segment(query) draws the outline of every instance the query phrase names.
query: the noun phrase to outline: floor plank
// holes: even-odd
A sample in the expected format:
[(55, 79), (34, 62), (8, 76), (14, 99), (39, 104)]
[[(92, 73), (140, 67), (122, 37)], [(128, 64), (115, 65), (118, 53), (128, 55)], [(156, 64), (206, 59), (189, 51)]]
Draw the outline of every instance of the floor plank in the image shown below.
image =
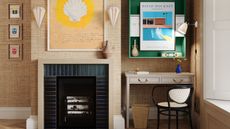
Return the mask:
[(0, 120), (0, 129), (26, 129), (26, 120)]
[[(26, 129), (26, 120), (0, 120), (0, 129)], [(187, 120), (180, 120), (179, 123), (179, 129), (190, 129), (188, 125), (188, 124)], [(149, 120), (148, 123), (148, 128), (146, 129), (156, 129), (157, 121), (155, 120)], [(160, 129), (168, 129), (168, 127), (167, 120), (161, 120), (160, 125)], [(176, 129), (176, 127), (175, 120), (172, 120), (171, 125), (171, 129)], [(136, 129), (134, 128), (133, 127), (133, 123), (134, 122), (130, 121), (130, 127), (132, 127), (128, 129)]]
[[(190, 129), (189, 124), (188, 126), (188, 122), (185, 118), (185, 120), (183, 119), (181, 120), (179, 120), (179, 129)], [(148, 128), (146, 129), (156, 129), (157, 127), (157, 121), (155, 120), (149, 120), (148, 123)], [(160, 129), (168, 129), (168, 121), (166, 120), (161, 120), (160, 123)], [(171, 122), (171, 129), (176, 129), (176, 122), (177, 121), (173, 120)], [(132, 127), (128, 129), (135, 129), (133, 125), (133, 123), (134, 122), (130, 121), (130, 127)]]

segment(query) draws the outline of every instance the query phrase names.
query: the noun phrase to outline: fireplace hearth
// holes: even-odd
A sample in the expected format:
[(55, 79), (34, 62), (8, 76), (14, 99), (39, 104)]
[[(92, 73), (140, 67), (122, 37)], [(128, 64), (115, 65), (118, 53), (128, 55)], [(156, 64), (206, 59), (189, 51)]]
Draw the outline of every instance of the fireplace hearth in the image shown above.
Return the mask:
[(109, 118), (108, 93), (109, 90), (108, 85), (108, 64), (45, 64), (44, 67), (44, 129), (108, 129)]

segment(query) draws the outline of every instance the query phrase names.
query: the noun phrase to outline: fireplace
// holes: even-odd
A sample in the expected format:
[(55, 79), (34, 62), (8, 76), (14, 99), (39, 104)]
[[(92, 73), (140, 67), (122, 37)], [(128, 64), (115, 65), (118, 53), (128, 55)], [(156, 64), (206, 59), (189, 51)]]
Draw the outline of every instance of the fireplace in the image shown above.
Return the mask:
[(95, 128), (96, 126), (96, 112), (95, 107), (96, 109), (96, 77), (94, 76), (87, 76), (83, 77), (81, 76), (77, 77), (69, 76), (70, 77), (62, 76), (58, 76), (57, 79), (57, 120), (58, 118), (57, 127), (60, 128)]
[(108, 64), (45, 64), (44, 67), (44, 127), (43, 129), (109, 129), (109, 104), (108, 100), (109, 96), (108, 94), (109, 88), (109, 73), (108, 75), (109, 68)]

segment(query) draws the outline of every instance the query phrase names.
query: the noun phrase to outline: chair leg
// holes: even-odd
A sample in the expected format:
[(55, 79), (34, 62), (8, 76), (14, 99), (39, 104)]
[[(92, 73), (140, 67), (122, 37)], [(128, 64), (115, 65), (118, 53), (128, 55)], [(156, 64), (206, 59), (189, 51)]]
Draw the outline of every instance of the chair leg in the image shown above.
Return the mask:
[(192, 120), (191, 109), (189, 109), (189, 118), (190, 128), (193, 129)]
[(169, 112), (168, 117), (168, 129), (170, 129), (170, 127), (171, 123), (170, 125), (171, 119), (171, 110), (169, 108), (168, 114)]
[(159, 129), (160, 121), (160, 110), (161, 109), (157, 108), (158, 112), (157, 113), (157, 129)]
[(178, 111), (176, 111), (176, 129), (178, 129)]

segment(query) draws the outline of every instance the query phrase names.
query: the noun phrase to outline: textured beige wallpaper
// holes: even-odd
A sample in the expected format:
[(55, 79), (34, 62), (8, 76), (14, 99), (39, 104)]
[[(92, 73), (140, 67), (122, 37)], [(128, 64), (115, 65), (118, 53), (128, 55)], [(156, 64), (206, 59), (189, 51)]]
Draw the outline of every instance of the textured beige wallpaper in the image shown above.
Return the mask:
[[(31, 74), (33, 75), (31, 79), (31, 96), (32, 112), (33, 114), (37, 114), (37, 60), (40, 59), (92, 59), (97, 59), (102, 57), (99, 52), (53, 52), (47, 51), (47, 19), (45, 18), (41, 27), (39, 29), (35, 23), (34, 18), (32, 18), (31, 27), (32, 32), (31, 33), (32, 37), (31, 38), (31, 58), (33, 62), (33, 65), (31, 65)], [(112, 105), (111, 113), (110, 118), (110, 123), (112, 123), (112, 119), (111, 119), (113, 114), (120, 114), (121, 109), (120, 105), (121, 105), (121, 54), (121, 36), (120, 15), (117, 24), (113, 27), (111, 26), (109, 21), (107, 20), (106, 19), (105, 24), (107, 24), (107, 36), (109, 43), (110, 46), (113, 47), (112, 54), (113, 55), (111, 58), (107, 59), (112, 62), (113, 75), (112, 77), (114, 81), (112, 83), (112, 89), (109, 89), (114, 92), (111, 95), (113, 100)], [(31, 8), (35, 7), (36, 6), (42, 6), (46, 8), (47, 4), (46, 1), (48, 0), (35, 0), (31, 1)], [(109, 7), (110, 4), (118, 6), (120, 9), (120, 0), (106, 0)], [(93, 0), (96, 1), (98, 0)], [(111, 124), (110, 127), (112, 126)]]
[[(35, 22), (34, 18), (31, 14), (31, 9), (36, 6), (42, 6), (46, 8), (46, 0), (9, 0), (0, 0), (0, 12), (4, 12), (0, 16), (0, 72), (0, 106), (30, 106), (30, 99), (31, 102), (33, 114), (37, 114), (37, 59), (83, 59), (87, 58), (90, 59), (101, 58), (100, 53), (96, 52), (47, 52), (47, 19), (45, 18), (41, 27), (42, 28), (38, 28)], [(171, 59), (128, 59), (128, 0), (107, 0), (109, 5), (115, 5), (121, 8), (121, 23), (119, 19), (115, 27), (110, 26), (109, 20), (105, 22), (108, 26), (107, 36), (109, 40), (109, 44), (113, 47), (113, 56), (109, 59), (113, 64), (113, 74), (114, 72), (113, 81), (113, 92), (113, 114), (120, 114), (121, 94), (121, 80), (120, 75), (126, 71), (135, 70), (137, 67), (141, 70), (145, 70), (159, 72), (164, 72), (175, 71), (176, 63)], [(22, 2), (24, 7), (23, 20), (21, 21), (15, 21), (9, 20), (7, 11), (9, 2)], [(8, 41), (7, 38), (8, 23), (23, 23), (23, 41)], [(9, 61), (7, 48), (9, 43), (23, 43), (24, 48), (23, 53), (23, 61)], [(188, 34), (187, 49), (187, 56), (188, 60), (182, 64), (183, 71), (190, 71), (190, 58), (191, 36)], [(148, 93), (148, 89), (144, 89), (140, 94), (144, 94)], [(188, 1), (188, 10), (192, 3)], [(147, 103), (149, 101), (147, 97), (143, 97)], [(139, 88), (136, 89), (132, 89), (135, 93)], [(123, 81), (122, 86), (124, 86), (124, 76), (122, 80)], [(191, 15), (188, 11), (188, 18)]]
[[(30, 0), (1, 0), (0, 3), (0, 13), (1, 11), (0, 20), (0, 107), (29, 107), (30, 105), (30, 67), (29, 67), (31, 62), (30, 61), (31, 56), (30, 55), (30, 38), (30, 11), (26, 11), (26, 9), (30, 8)], [(10, 44), (23, 44), (23, 58), (24, 59), (15, 61), (11, 60), (8, 59), (8, 45)], [(23, 18), (22, 20), (8, 19), (8, 4), (10, 4), (11, 3), (15, 4), (13, 3), (23, 4)], [(9, 40), (8, 37), (8, 24), (23, 24), (23, 40)]]
[(203, 44), (203, 0), (194, 0), (194, 9), (193, 11), (194, 15), (194, 19), (198, 21), (198, 27), (195, 31), (196, 35), (194, 35), (195, 37), (194, 44), (192, 48), (193, 52), (196, 48), (197, 49), (197, 53), (195, 56), (194, 52), (191, 57), (192, 59), (191, 63), (192, 69), (190, 70), (196, 73), (195, 81), (196, 79), (195, 87), (196, 89), (194, 93), (195, 99), (195, 109), (196, 113), (194, 114), (195, 118), (194, 121), (197, 129), (203, 129), (205, 124), (203, 114), (205, 109), (204, 106), (203, 91), (203, 80), (202, 76), (203, 66), (202, 68), (203, 62), (202, 63), (203, 57), (203, 52), (202, 48)]
[[(156, 72), (174, 72), (176, 67), (176, 62), (172, 59), (132, 59), (128, 58), (128, 47), (129, 41), (128, 36), (129, 32), (128, 15), (128, 0), (123, 0), (121, 1), (122, 5), (122, 29), (122, 72), (133, 70), (137, 70), (135, 69), (138, 68), (141, 70), (144, 70)], [(187, 59), (188, 60), (183, 63), (182, 64), (182, 68), (184, 72), (189, 72), (190, 70), (190, 59), (191, 39), (191, 35), (189, 32), (187, 36), (188, 37), (187, 42), (187, 56), (186, 54)], [(192, 8), (192, 1), (187, 0), (187, 5), (187, 20), (188, 20), (192, 19), (190, 18), (192, 14), (191, 10)]]
[[(129, 35), (128, 10), (128, 0), (123, 0), (121, 1), (122, 7), (122, 18), (121, 16), (122, 28), (121, 30), (122, 36), (121, 35), (122, 41), (122, 76), (122, 86), (124, 90), (125, 85), (125, 81), (124, 72), (129, 71), (133, 71), (137, 69), (146, 71), (157, 72), (174, 72), (176, 68), (176, 62), (172, 59), (132, 59), (128, 58), (128, 53)], [(143, 88), (138, 86), (134, 86), (131, 90), (131, 103), (152, 103), (152, 101), (150, 98), (152, 86), (147, 87)], [(191, 30), (188, 30), (187, 39), (187, 56), (186, 54), (187, 61), (182, 62), (182, 68), (183, 72), (190, 72), (190, 63), (191, 49), (192, 39)], [(192, 1), (188, 0), (187, 1), (187, 11), (186, 18), (189, 22), (192, 18)]]

